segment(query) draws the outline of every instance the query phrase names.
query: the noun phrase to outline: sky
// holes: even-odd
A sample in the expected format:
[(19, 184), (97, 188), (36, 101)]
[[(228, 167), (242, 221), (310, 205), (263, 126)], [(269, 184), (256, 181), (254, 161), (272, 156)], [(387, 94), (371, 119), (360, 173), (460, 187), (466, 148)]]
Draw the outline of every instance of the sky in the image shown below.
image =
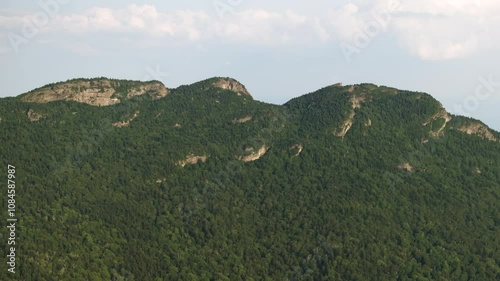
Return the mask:
[(241, 0), (144, 1), (122, 0), (96, 1), (56, 0), (12, 1), (0, 1), (0, 97), (15, 96), (46, 84), (76, 78), (104, 77), (137, 80), (161, 80), (169, 89), (215, 76), (232, 77), (244, 84), (255, 99), (276, 104), (282, 104), (293, 98), (339, 82), (346, 84), (371, 83), (432, 94), (451, 113), (479, 119), (495, 130), (500, 131), (500, 118), (497, 112), (500, 104), (500, 2), (493, 0), (417, 0), (285, 1)]

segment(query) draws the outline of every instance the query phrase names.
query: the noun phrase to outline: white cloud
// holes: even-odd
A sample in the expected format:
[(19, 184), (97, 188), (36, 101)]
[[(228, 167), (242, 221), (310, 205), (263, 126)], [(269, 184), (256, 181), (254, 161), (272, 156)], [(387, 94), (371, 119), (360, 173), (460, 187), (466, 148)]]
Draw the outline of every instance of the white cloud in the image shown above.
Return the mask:
[(398, 34), (402, 46), (411, 53), (416, 55), (425, 60), (445, 60), (465, 57), (477, 51), (480, 46), (480, 39), (474, 31), (474, 27), (465, 21), (458, 23), (442, 19), (428, 19), (424, 21), (420, 19), (405, 19), (399, 19), (394, 23), (395, 29)]
[(452, 16), (458, 14), (467, 14), (472, 15), (480, 13), (482, 8), (486, 5), (486, 0), (442, 0), (438, 1), (428, 0), (413, 1), (403, 0), (401, 3), (401, 11), (406, 12), (418, 14), (423, 14), (435, 16)]
[(486, 0), (447, 0), (439, 1), (423, 0), (418, 2), (414, 1), (401, 1), (401, 14), (395, 17), (393, 24), (394, 30), (403, 48), (425, 60), (447, 60), (465, 57), (486, 48), (499, 48), (500, 42), (491, 30), (498, 30), (498, 14), (500, 10), (500, 3)]
[[(38, 27), (41, 32), (91, 33), (96, 32), (137, 32), (159, 37), (167, 36), (194, 41), (221, 38), (225, 40), (252, 42), (266, 44), (272, 44), (282, 42), (296, 42), (302, 36), (307, 35), (304, 26), (313, 27), (313, 22), (306, 17), (288, 9), (282, 13), (272, 12), (260, 9), (236, 10), (224, 17), (223, 22), (214, 15), (209, 15), (205, 11), (179, 10), (168, 13), (158, 11), (154, 5), (138, 5), (134, 4), (118, 10), (99, 7), (93, 8), (78, 14), (58, 14), (45, 26)], [(11, 13), (5, 16), (0, 16), (0, 30), (7, 27), (17, 29), (20, 34), (24, 23), (32, 16), (28, 14), (21, 15)]]
[(370, 46), (371, 42), (386, 32), (393, 19), (395, 14), (399, 12), (400, 3), (396, 0), (388, 1), (383, 0), (369, 6), (359, 6), (350, 2), (339, 8), (333, 9), (329, 12), (330, 16), (328, 22), (330, 29), (334, 31), (334, 35), (337, 35), (340, 42), (339, 46), (346, 60), (351, 62), (353, 55), (358, 54), (364, 49)]
[(294, 25), (300, 25), (306, 23), (307, 19), (307, 17), (299, 15), (295, 13), (291, 10), (287, 10), (285, 14), (290, 23), (291, 23)]
[(88, 22), (91, 27), (97, 29), (110, 30), (114, 30), (121, 27), (122, 23), (114, 16), (113, 10), (105, 8), (93, 8), (86, 14), (86, 18)]
[(244, 41), (259, 42), (263, 43), (268, 42), (277, 36), (276, 31), (278, 23), (283, 20), (283, 16), (281, 14), (269, 12), (264, 10), (246, 10), (226, 16), (224, 21), (220, 22), (215, 22), (215, 32), (218, 37), (225, 39)]
[(329, 33), (318, 18), (315, 18), (313, 22), (313, 28), (315, 32), (319, 37), (321, 40), (322, 41), (326, 41), (330, 39), (330, 35)]
[(359, 32), (363, 27), (366, 20), (365, 16), (361, 14), (358, 6), (352, 3), (348, 3), (339, 9), (332, 9), (328, 12), (328, 16), (324, 21), (331, 32), (333, 32), (337, 35), (343, 40), (351, 40), (355, 34)]
[(131, 5), (124, 9), (118, 10), (114, 10), (102, 8), (94, 8), (80, 15), (62, 16), (56, 18), (52, 26), (55, 27), (62, 23), (66, 32), (99, 32), (104, 31), (123, 32), (138, 32), (145, 33), (156, 36), (177, 36), (186, 38), (190, 40), (198, 40), (202, 38), (202, 29), (210, 25), (208, 16), (203, 12), (197, 12), (186, 10), (180, 10), (170, 14), (158, 12), (154, 6), (148, 5)]
[(140, 17), (149, 19), (154, 20), (152, 21), (157, 20), (159, 16), (159, 13), (154, 5), (138, 5), (134, 4), (129, 6), (126, 9), (132, 17), (133, 16)]
[(204, 12), (196, 12), (188, 10), (181, 10), (176, 12), (174, 18), (176, 23), (175, 28), (182, 34), (187, 35), (188, 39), (192, 41), (196, 41), (200, 40), (203, 36), (206, 26), (210, 26), (212, 21), (208, 15)]
[[(169, 40), (177, 42), (197, 42), (205, 40), (219, 40), (266, 45), (300, 43), (311, 44), (336, 41), (351, 42), (372, 23), (378, 20), (374, 15), (379, 11), (386, 11), (398, 6), (397, 10), (385, 14), (389, 16), (386, 25), (381, 25), (381, 31), (392, 33), (399, 40), (401, 48), (425, 60), (444, 60), (465, 57), (486, 48), (500, 48), (500, 40), (496, 35), (500, 27), (500, 3), (493, 0), (423, 0), (419, 1), (407, 0), (379, 0), (375, 1), (353, 0), (341, 6), (320, 12), (315, 15), (302, 15), (289, 9), (279, 12), (260, 9), (235, 9), (221, 19), (212, 11), (179, 10), (168, 12), (160, 11), (153, 5), (130, 5), (120, 9), (97, 7), (76, 14), (58, 14), (46, 25), (37, 28), (43, 33), (94, 33), (98, 32), (139, 33), (152, 40)], [(32, 18), (32, 14), (0, 9), (0, 31), (21, 31), (24, 24)]]
[(287, 10), (282, 13), (274, 12), (263, 10), (255, 10), (251, 9), (249, 10), (237, 11), (226, 15), (223, 21), (217, 21), (214, 23), (215, 37), (228, 41), (236, 41), (245, 42), (262, 45), (267, 45), (316, 42), (320, 40), (320, 36), (315, 32), (310, 32), (313, 28), (315, 23), (314, 19), (298, 14), (291, 10)]
[[(367, 35), (367, 28), (373, 20), (380, 22), (375, 15), (381, 11), (386, 17), (387, 26), (381, 26), (383, 30), (387, 30), (397, 37), (401, 47), (410, 53), (424, 60), (447, 60), (465, 57), (487, 48), (500, 48), (500, 39), (496, 35), (500, 28), (500, 3), (493, 0), (422, 0), (418, 1), (410, 0), (379, 0), (368, 3), (358, 4), (350, 2), (339, 8), (329, 11), (330, 15), (327, 30), (332, 31), (343, 41), (351, 43), (355, 41), (355, 37), (363, 33)], [(388, 11), (392, 11), (389, 16)]]

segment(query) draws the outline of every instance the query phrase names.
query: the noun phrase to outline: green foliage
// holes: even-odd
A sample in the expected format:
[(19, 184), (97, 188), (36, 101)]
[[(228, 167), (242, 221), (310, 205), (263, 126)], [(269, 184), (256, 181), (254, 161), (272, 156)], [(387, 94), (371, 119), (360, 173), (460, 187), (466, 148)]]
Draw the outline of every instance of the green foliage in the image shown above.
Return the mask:
[[(18, 98), (0, 99), (0, 166), (16, 165), (19, 253), (18, 280), (415, 280), (498, 280), (500, 276), (500, 144), (455, 129), (474, 120), (455, 117), (441, 137), (430, 137), (429, 132), (441, 128), (444, 121), (438, 119), (427, 126), (423, 126), (442, 106), (429, 95), (367, 84), (357, 85), (353, 93), (348, 87), (328, 87), (278, 106), (254, 101), (251, 97), (212, 87), (213, 78), (188, 86), (181, 86), (159, 101), (139, 96), (108, 107), (94, 107), (73, 102), (25, 103)], [(246, 148), (258, 149), (265, 144), (271, 148), (259, 161), (244, 163), (237, 158), (249, 153)], [(208, 156), (207, 162), (181, 168), (176, 164), (190, 154)], [(353, 110), (353, 126), (343, 138), (332, 133), (345, 122)], [(353, 109), (350, 100), (352, 94), (368, 94), (360, 108)], [(141, 113), (126, 127), (114, 127), (113, 123), (128, 120), (136, 111)], [(30, 109), (45, 117), (36, 122), (30, 122), (26, 115)], [(290, 148), (297, 143), (304, 147), (298, 157)], [(402, 163), (410, 163), (415, 170), (407, 171), (397, 168)], [(1, 281), (11, 277), (5, 270), (0, 273)], [(245, 123), (232, 122), (248, 116), (253, 118)], [(0, 208), (6, 209), (6, 200), (2, 200)]]

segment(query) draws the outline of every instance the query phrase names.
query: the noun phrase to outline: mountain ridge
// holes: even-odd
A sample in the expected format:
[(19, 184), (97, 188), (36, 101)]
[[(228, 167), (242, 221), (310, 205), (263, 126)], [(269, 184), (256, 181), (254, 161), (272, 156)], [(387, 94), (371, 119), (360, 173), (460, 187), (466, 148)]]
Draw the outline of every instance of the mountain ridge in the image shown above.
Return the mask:
[[(360, 280), (496, 280), (500, 275), (500, 144), (487, 138), (499, 138), (499, 134), (475, 119), (450, 115), (431, 95), (366, 84), (326, 87), (278, 105), (261, 102), (237, 90), (235, 82), (226, 78), (226, 85), (213, 86), (218, 77), (169, 90), (166, 96), (154, 100), (149, 94), (121, 97), (120, 102), (109, 106), (97, 106), (75, 101), (56, 100), (45, 103), (25, 102), (22, 97), (0, 99), (0, 166), (16, 166), (16, 204), (22, 217), (18, 222), (18, 280)], [(8, 272), (0, 271), (0, 280), (8, 280)], [(0, 208), (8, 209), (7, 200), (0, 200)]]
[[(243, 84), (231, 77), (214, 77), (171, 89), (167, 88), (161, 81), (138, 81), (115, 79), (100, 77), (98, 78), (81, 78), (71, 79), (64, 82), (58, 82), (45, 85), (18, 96), (25, 102), (44, 103), (56, 101), (74, 101), (96, 106), (111, 106), (119, 103), (124, 99), (129, 99), (135, 96), (148, 95), (154, 100), (165, 97), (173, 90), (185, 87), (196, 87), (203, 85), (198, 91), (204, 91), (212, 87), (230, 91), (248, 97), (252, 97)], [(397, 95), (401, 91), (395, 88), (367, 83), (348, 85), (337, 83), (318, 90), (292, 99), (284, 104), (285, 105), (296, 99), (319, 92), (334, 88), (341, 89), (346, 93), (350, 93), (350, 102), (352, 106), (352, 110), (342, 126), (336, 130), (335, 135), (343, 138), (351, 128), (356, 109), (361, 108), (362, 104), (371, 100), (370, 94), (377, 90), (379, 94)], [(426, 126), (434, 122), (444, 122), (437, 130), (430, 132), (430, 137), (440, 137), (449, 124), (454, 124), (451, 128), (470, 135), (477, 135), (487, 140), (496, 142), (500, 140), (499, 134), (481, 121), (451, 114), (440, 104), (440, 108), (433, 117), (421, 125)], [(415, 98), (430, 97), (435, 100), (432, 96), (422, 92), (411, 92)], [(37, 121), (42, 118), (31, 111), (28, 115), (31, 121)], [(368, 118), (366, 122), (367, 126), (371, 126), (372, 120)], [(128, 121), (122, 121), (126, 125)]]
[[(170, 89), (165, 86), (161, 81), (139, 81), (119, 79), (112, 79), (104, 77), (96, 78), (78, 78), (72, 79), (62, 82), (51, 83), (32, 90), (19, 96), (24, 101), (29, 102), (44, 103), (56, 101), (74, 101), (96, 106), (108, 106), (120, 103), (122, 99), (129, 99), (135, 96), (139, 96), (147, 94), (153, 99), (158, 99), (164, 97), (169, 94)], [(243, 84), (232, 78), (226, 77), (215, 77), (184, 86), (193, 86), (199, 83), (205, 83), (209, 80), (214, 88), (215, 87), (235, 92), (239, 95), (251, 96)]]

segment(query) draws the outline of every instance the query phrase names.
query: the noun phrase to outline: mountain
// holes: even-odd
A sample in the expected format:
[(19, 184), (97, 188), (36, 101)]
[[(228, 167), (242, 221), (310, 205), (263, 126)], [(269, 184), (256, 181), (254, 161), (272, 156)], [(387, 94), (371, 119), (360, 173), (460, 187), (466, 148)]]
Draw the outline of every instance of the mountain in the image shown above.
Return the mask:
[[(48, 85), (17, 97), (0, 99), (0, 159), (2, 167), (15, 166), (16, 192), (16, 274), (1, 271), (0, 279), (37, 280), (500, 280), (500, 134), (477, 120), (450, 114), (431, 95), (369, 84), (347, 85), (336, 84), (291, 100), (283, 105), (272, 105), (255, 100), (241, 83), (231, 78), (218, 77), (171, 89), (158, 82), (144, 82), (106, 79), (79, 79)], [(1, 208), (6, 211), (8, 202), (5, 196)], [(4, 227), (3, 240), (11, 234)], [(6, 241), (5, 252), (11, 251)]]

